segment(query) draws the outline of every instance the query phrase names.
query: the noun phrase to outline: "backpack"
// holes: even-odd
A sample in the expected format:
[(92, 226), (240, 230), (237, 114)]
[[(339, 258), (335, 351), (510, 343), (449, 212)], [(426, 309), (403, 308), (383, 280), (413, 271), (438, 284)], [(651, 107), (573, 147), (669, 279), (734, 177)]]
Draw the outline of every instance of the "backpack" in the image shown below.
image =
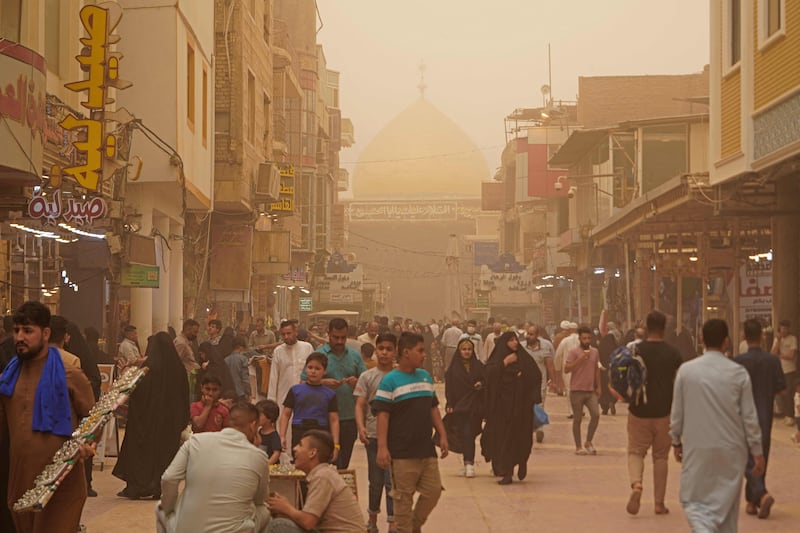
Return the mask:
[(623, 345), (619, 347), (611, 354), (609, 368), (609, 390), (620, 400), (636, 405), (648, 403), (646, 390), (647, 382), (647, 369), (644, 361), (637, 351), (636, 344), (632, 351)]

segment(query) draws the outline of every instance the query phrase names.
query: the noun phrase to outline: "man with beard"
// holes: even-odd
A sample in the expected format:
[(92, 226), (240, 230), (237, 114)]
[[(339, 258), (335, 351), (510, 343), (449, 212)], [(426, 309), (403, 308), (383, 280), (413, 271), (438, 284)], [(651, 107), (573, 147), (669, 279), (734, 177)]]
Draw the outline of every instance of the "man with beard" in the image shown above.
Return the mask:
[(193, 319), (187, 319), (183, 325), (181, 333), (177, 335), (173, 342), (180, 359), (188, 374), (192, 371), (200, 368), (193, 349), (192, 344), (197, 337), (199, 330), (199, 323)]
[[(13, 314), (17, 354), (9, 363), (0, 378), (0, 440), (7, 431), (10, 443), (10, 452), (14, 460), (10, 466), (8, 490), (9, 507), (34, 485), (35, 478), (51, 460), (54, 454), (71, 435), (80, 418), (87, 416), (94, 403), (94, 396), (88, 380), (80, 368), (66, 364), (57, 348), (48, 346), (50, 335), (50, 312), (46, 306), (38, 302), (26, 302)], [(40, 531), (77, 531), (87, 494), (86, 478), (81, 464), (67, 475), (42, 512), (12, 513), (16, 530), (21, 533)], [(81, 459), (89, 458), (92, 452), (86, 445), (81, 448)]]
[[(599, 416), (598, 399), (600, 395), (600, 370), (598, 365), (599, 357), (598, 350), (591, 346), (592, 332), (588, 327), (582, 327), (577, 330), (580, 345), (569, 351), (566, 357), (565, 372), (571, 374), (569, 398), (574, 415), (573, 422), (573, 436), (576, 448), (576, 455), (597, 455), (592, 443), (593, 438), (599, 422)], [(581, 420), (584, 406), (589, 410), (590, 419), (585, 442), (581, 448)]]
[[(323, 385), (335, 390), (339, 412), (340, 442), (341, 447), (337, 461), (338, 469), (348, 469), (354, 444), (357, 437), (357, 428), (355, 420), (355, 399), (353, 395), (353, 391), (361, 374), (366, 371), (366, 367), (359, 353), (346, 346), (348, 327), (346, 320), (339, 318), (334, 318), (329, 322), (328, 331), (328, 342), (321, 347), (317, 351), (327, 356), (328, 364), (322, 381)], [(305, 369), (301, 375), (301, 379), (306, 380)]]

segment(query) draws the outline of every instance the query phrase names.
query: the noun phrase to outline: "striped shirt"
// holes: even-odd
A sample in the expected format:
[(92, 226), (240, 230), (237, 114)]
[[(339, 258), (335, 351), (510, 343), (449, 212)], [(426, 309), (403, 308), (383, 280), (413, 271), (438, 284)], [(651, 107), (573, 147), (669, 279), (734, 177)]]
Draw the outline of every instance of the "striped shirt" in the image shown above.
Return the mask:
[(434, 390), (433, 380), (425, 370), (417, 369), (410, 373), (394, 369), (382, 379), (371, 408), (376, 412), (384, 411), (390, 414), (388, 434), (388, 445), (390, 453), (394, 459), (408, 459), (436, 457), (432, 436), (433, 426), (432, 409), (438, 407), (439, 402)]

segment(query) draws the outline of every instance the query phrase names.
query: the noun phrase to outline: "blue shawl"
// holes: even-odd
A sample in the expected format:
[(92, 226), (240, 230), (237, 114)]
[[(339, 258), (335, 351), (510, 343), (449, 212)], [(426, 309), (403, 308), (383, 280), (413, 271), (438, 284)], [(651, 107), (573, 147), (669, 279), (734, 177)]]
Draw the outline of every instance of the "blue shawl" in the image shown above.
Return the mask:
[[(65, 437), (70, 437), (73, 431), (70, 398), (67, 385), (65, 368), (58, 348), (50, 346), (48, 350), (48, 355), (35, 393), (32, 430), (46, 432)], [(0, 394), (7, 396), (12, 396), (21, 370), (21, 364), (18, 356), (14, 356), (4, 370), (0, 378)]]

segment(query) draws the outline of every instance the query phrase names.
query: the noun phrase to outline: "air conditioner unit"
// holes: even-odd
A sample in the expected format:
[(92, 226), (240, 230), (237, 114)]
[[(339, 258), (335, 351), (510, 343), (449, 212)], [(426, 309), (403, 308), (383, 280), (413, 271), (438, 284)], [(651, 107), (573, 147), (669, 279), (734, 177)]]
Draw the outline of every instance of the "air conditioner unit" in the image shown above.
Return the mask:
[(255, 191), (256, 196), (270, 202), (278, 202), (280, 193), (280, 173), (276, 165), (270, 162), (264, 162), (259, 164), (258, 172), (256, 176)]

